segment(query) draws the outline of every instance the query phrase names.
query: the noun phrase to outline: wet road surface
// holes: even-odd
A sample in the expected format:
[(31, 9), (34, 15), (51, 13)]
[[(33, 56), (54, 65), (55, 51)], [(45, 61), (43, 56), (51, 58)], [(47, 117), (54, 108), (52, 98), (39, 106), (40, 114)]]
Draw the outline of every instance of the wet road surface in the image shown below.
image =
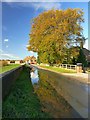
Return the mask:
[(78, 118), (82, 117), (84, 118), (88, 118), (88, 91), (89, 93), (88, 89), (88, 85), (86, 84), (78, 84), (75, 82), (71, 80), (66, 77), (62, 76), (59, 74), (46, 70), (38, 69), (35, 67), (34, 67), (30, 74), (31, 74), (31, 80), (34, 87), (34, 90), (36, 94), (37, 94), (39, 98), (41, 103), (42, 103), (42, 110), (51, 114), (55, 118)]

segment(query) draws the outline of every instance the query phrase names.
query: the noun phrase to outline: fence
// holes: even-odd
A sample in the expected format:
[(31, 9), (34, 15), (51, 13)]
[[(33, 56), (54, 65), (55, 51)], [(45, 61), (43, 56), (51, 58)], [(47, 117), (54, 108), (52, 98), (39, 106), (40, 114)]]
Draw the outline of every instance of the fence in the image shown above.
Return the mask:
[(79, 62), (77, 65), (65, 64), (54, 65), (54, 66), (67, 69), (74, 70), (78, 73), (82, 73), (83, 72), (82, 67), (82, 66)]
[(77, 70), (77, 65), (64, 64), (60, 64), (59, 66), (60, 68), (64, 68), (68, 69)]
[[(81, 63), (77, 63), (77, 65), (65, 64), (55, 64), (52, 66), (57, 67), (68, 69), (69, 69), (77, 71), (77, 73), (81, 73), (82, 71), (82, 67)], [(49, 66), (49, 64), (45, 64), (41, 63), (40, 65)]]
[(23, 69), (23, 66), (21, 66), (19, 67), (14, 69), (10, 71), (4, 73), (1, 75), (0, 73), (0, 78), (2, 81), (2, 100), (6, 99), (5, 98), (9, 93), (12, 87), (12, 86), (17, 78), (19, 77), (20, 73)]

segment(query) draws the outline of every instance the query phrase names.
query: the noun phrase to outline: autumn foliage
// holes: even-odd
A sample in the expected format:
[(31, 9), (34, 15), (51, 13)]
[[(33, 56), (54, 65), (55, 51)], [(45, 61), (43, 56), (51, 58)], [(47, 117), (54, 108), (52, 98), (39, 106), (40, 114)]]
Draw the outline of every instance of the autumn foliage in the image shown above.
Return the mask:
[(9, 63), (5, 60), (0, 60), (0, 67), (5, 66), (9, 65), (7, 64)]
[[(32, 26), (30, 34), (29, 46), (27, 47), (29, 51), (30, 50), (38, 53), (38, 59), (40, 62), (53, 64), (54, 63), (62, 63), (64, 60), (65, 62), (65, 57), (68, 51), (69, 51), (68, 53), (70, 53), (69, 56), (70, 58), (75, 57), (78, 55), (77, 46), (80, 46), (80, 44), (82, 40), (82, 33), (83, 27), (82, 29), (81, 23), (84, 22), (83, 15), (83, 11), (80, 9), (69, 9), (65, 10), (52, 10), (46, 11), (40, 14), (40, 15), (33, 19)], [(74, 48), (74, 50), (71, 50), (71, 53), (69, 50)], [(74, 53), (76, 54), (73, 54)]]

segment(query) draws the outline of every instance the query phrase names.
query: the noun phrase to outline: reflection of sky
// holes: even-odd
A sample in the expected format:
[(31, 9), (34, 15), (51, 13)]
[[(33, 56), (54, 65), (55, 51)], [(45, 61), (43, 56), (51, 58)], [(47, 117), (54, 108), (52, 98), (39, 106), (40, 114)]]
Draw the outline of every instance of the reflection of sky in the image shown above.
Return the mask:
[(85, 89), (90, 95), (90, 85), (86, 84), (88, 85), (85, 85)]
[(39, 79), (38, 74), (38, 70), (36, 68), (35, 71), (30, 73), (31, 74), (31, 78), (32, 84), (38, 83)]

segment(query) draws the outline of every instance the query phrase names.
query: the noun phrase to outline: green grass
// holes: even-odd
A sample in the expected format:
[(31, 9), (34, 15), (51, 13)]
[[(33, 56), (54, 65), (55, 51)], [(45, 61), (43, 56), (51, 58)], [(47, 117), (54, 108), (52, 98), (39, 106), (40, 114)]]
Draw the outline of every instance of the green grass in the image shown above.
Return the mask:
[(11, 64), (6, 66), (0, 67), (0, 73), (3, 73), (10, 70), (20, 66), (20, 64)]
[(90, 73), (90, 66), (87, 70), (88, 73)]
[(31, 82), (30, 77), (29, 69), (25, 67), (23, 71), (21, 73), (19, 77), (16, 81), (15, 84), (12, 89), (9, 95), (3, 103), (3, 111), (2, 109), (3, 113), (2, 111), (3, 120), (5, 118), (47, 118), (49, 115), (48, 114), (43, 112), (41, 109), (41, 104), (37, 96), (34, 92), (34, 90)]
[(76, 73), (76, 71), (75, 70), (71, 70), (63, 68), (54, 67), (50, 66), (41, 66), (40, 64), (40, 67), (50, 69), (48, 70), (52, 70), (56, 72), (65, 73)]

